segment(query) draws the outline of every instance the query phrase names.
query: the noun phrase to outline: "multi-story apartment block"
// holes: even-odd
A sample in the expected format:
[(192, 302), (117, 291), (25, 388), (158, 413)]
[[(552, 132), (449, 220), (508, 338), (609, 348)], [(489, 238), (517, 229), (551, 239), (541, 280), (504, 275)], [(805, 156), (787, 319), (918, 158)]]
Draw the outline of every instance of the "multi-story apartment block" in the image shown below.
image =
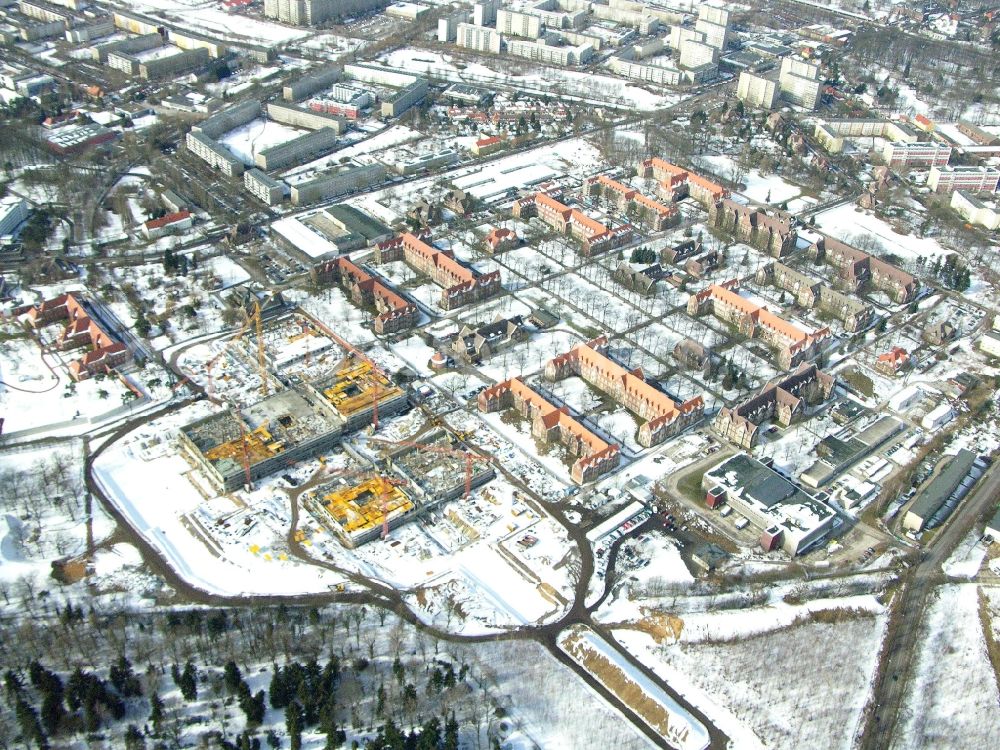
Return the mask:
[(681, 43), (679, 63), (682, 68), (699, 68), (704, 65), (715, 65), (718, 61), (718, 49), (710, 45), (700, 42), (692, 40), (687, 40)]
[(480, 274), (458, 262), (450, 251), (442, 251), (426, 243), (423, 236), (406, 233), (394, 239), (376, 245), (375, 252), (376, 263), (390, 262), (396, 260), (403, 260), (416, 271), (429, 277), (435, 283), (443, 288), (438, 305), (445, 310), (452, 310), (464, 305), (491, 298), (502, 291), (499, 271)]
[(253, 168), (243, 174), (244, 186), (249, 192), (267, 205), (278, 205), (283, 201), (286, 191), (286, 187), (284, 183), (270, 177), (259, 169)]
[(488, 413), (513, 409), (531, 421), (531, 432), (534, 437), (547, 442), (558, 442), (566, 446), (571, 454), (578, 457), (571, 467), (570, 474), (574, 482), (581, 484), (592, 481), (618, 467), (620, 458), (618, 446), (603, 440), (570, 415), (567, 409), (555, 406), (518, 379), (514, 378), (494, 385), (479, 394), (478, 403), (480, 411)]
[(278, 170), (310, 161), (332, 151), (337, 141), (336, 132), (330, 128), (322, 128), (302, 135), (290, 141), (267, 148), (257, 153), (254, 158), (255, 165), (263, 170)]
[(268, 102), (267, 107), (267, 114), (270, 119), (283, 124), (313, 130), (328, 128), (332, 129), (338, 134), (343, 134), (348, 129), (347, 120), (344, 116), (315, 111), (293, 104), (285, 104), (278, 102)]
[(534, 61), (566, 67), (586, 63), (594, 54), (593, 46), (587, 43), (579, 45), (557, 45), (549, 44), (542, 40), (533, 41), (510, 39), (507, 42), (508, 51), (511, 55), (527, 58)]
[(294, 25), (316, 25), (328, 20), (334, 20), (349, 16), (356, 16), (386, 5), (386, 0), (264, 0), (264, 16)]
[(988, 205), (969, 192), (960, 190), (956, 190), (952, 195), (951, 206), (964, 218), (970, 223), (979, 225), (991, 230), (1000, 229), (1000, 212), (996, 204)]
[(762, 208), (749, 206), (726, 198), (712, 205), (709, 211), (709, 219), (712, 225), (734, 234), (742, 241), (767, 252), (775, 257), (782, 257), (794, 249), (798, 235), (792, 225), (792, 217), (784, 212), (773, 211), (769, 213)]
[(506, 36), (514, 36), (531, 39), (538, 39), (541, 35), (541, 20), (539, 16), (505, 9), (496, 11), (496, 30)]
[(493, 24), (497, 21), (499, 0), (484, 0), (473, 4), (473, 23), (478, 26), (487, 26)]
[(290, 197), (293, 205), (306, 205), (363, 189), (385, 180), (385, 168), (380, 164), (369, 164), (365, 165), (341, 165), (320, 174), (312, 179), (290, 185)]
[(186, 146), (191, 152), (228, 177), (241, 176), (244, 171), (244, 164), (231, 153), (225, 146), (201, 132), (191, 130), (186, 137)]
[(822, 83), (819, 79), (820, 65), (797, 58), (787, 57), (782, 60), (779, 78), (779, 91), (782, 98), (794, 104), (810, 109), (816, 109), (820, 100)]
[(916, 166), (943, 166), (948, 164), (952, 151), (952, 147), (942, 143), (927, 141), (922, 142), (918, 141), (910, 143), (900, 142), (886, 144), (882, 153), (883, 159), (887, 165), (894, 168)]
[(682, 79), (682, 72), (665, 61), (661, 63), (653, 61), (647, 62), (638, 62), (624, 59), (620, 57), (614, 57), (611, 62), (611, 69), (617, 74), (631, 79), (644, 81), (660, 85), (668, 85), (675, 86), (680, 84)]
[(344, 75), (343, 67), (333, 65), (318, 69), (284, 86), (282, 92), (282, 97), (285, 101), (294, 102), (300, 101), (336, 83)]
[(417, 78), (396, 92), (383, 95), (380, 104), (380, 113), (382, 117), (397, 117), (418, 104), (426, 97), (428, 90), (428, 81), (423, 78)]
[(937, 193), (953, 192), (959, 190), (974, 192), (995, 192), (1000, 181), (1000, 170), (994, 167), (978, 166), (933, 166), (930, 170), (927, 184), (930, 189)]
[(492, 28), (465, 23), (460, 23), (457, 27), (457, 33), (456, 44), (461, 47), (478, 51), (499, 54), (501, 49), (501, 36), (500, 32)]
[(643, 447), (658, 445), (700, 419), (704, 410), (703, 398), (699, 395), (680, 405), (645, 380), (641, 370), (628, 370), (607, 356), (609, 346), (607, 336), (602, 336), (589, 342), (578, 344), (569, 351), (548, 361), (544, 369), (544, 378), (553, 381), (576, 375), (605, 393), (645, 421), (639, 428), (637, 440)]
[(776, 286), (791, 293), (799, 306), (811, 309), (818, 309), (839, 319), (843, 322), (845, 330), (853, 332), (863, 329), (869, 324), (874, 316), (873, 308), (856, 297), (840, 293), (828, 285), (821, 283), (781, 262), (775, 262), (760, 269), (756, 274), (757, 283), (772, 283)]
[(803, 364), (794, 374), (768, 384), (758, 394), (731, 408), (723, 406), (713, 422), (713, 428), (721, 437), (743, 449), (750, 450), (757, 444), (760, 425), (773, 418), (781, 427), (787, 427), (804, 414), (807, 403), (816, 399), (828, 400), (833, 392), (837, 378), (821, 371), (813, 364)]
[(917, 129), (907, 123), (877, 119), (843, 119), (816, 122), (814, 136), (823, 148), (832, 153), (840, 153), (843, 149), (846, 138), (882, 138), (895, 142), (911, 143), (920, 140), (921, 134)]
[(753, 107), (767, 109), (773, 109), (777, 97), (778, 89), (776, 82), (743, 70), (738, 80), (737, 97), (746, 104)]
[(0, 238), (8, 238), (28, 217), (31, 211), (30, 207), (25, 199), (14, 196), (6, 196), (0, 199)]
[(751, 338), (758, 338), (776, 351), (779, 366), (787, 370), (819, 354), (823, 344), (831, 335), (828, 326), (812, 332), (806, 332), (763, 307), (733, 291), (738, 285), (738, 280), (734, 279), (720, 285), (712, 284), (706, 289), (690, 296), (688, 302), (688, 313), (693, 316), (708, 313), (736, 327), (741, 335)]
[(591, 196), (597, 195), (615, 203), (620, 210), (636, 217), (640, 222), (654, 231), (661, 231), (679, 222), (679, 212), (675, 205), (665, 205), (646, 197), (637, 190), (614, 180), (603, 174), (586, 180), (583, 187), (585, 194)]
[(884, 291), (898, 304), (904, 304), (913, 300), (920, 286), (914, 277), (890, 264), (831, 237), (824, 236), (810, 246), (809, 252), (814, 259), (832, 266), (837, 269), (842, 280), (856, 292), (867, 284), (877, 290)]
[(581, 243), (582, 253), (588, 257), (625, 244), (631, 239), (634, 229), (629, 225), (610, 228), (579, 210), (570, 208), (546, 193), (539, 192), (515, 202), (513, 209), (513, 216), (523, 218), (538, 217), (562, 233), (571, 235)]

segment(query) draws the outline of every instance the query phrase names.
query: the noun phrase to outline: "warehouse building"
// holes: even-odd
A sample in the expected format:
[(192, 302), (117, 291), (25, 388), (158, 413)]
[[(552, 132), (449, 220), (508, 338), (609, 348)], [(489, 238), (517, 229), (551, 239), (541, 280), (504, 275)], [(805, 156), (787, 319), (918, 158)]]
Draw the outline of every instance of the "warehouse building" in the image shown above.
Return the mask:
[(836, 513), (825, 501), (825, 496), (813, 496), (798, 487), (766, 464), (744, 453), (740, 453), (724, 461), (705, 473), (702, 480), (702, 488), (706, 493), (706, 503), (711, 508), (717, 508), (724, 502), (749, 521), (760, 534), (760, 546), (768, 551), (780, 548), (793, 557), (803, 554), (823, 540), (832, 531)]
[(935, 476), (924, 485), (914, 498), (903, 520), (903, 528), (910, 531), (919, 532), (923, 530), (959, 490), (961, 485), (969, 476), (977, 457), (974, 453), (962, 448), (957, 455), (948, 457), (942, 460), (941, 467)]
[(858, 462), (874, 453), (889, 440), (907, 429), (906, 424), (897, 418), (890, 416), (883, 416), (867, 427), (853, 434), (849, 430), (839, 435), (829, 435), (823, 438), (816, 447), (816, 454), (820, 457), (808, 469), (800, 474), (800, 480), (804, 485), (814, 488), (823, 487)]

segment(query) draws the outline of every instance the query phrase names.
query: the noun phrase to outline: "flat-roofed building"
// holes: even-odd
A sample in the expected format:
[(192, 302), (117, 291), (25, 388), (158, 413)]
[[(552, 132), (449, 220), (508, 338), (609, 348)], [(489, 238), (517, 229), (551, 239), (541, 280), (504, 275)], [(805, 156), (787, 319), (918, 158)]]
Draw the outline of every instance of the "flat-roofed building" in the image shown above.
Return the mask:
[(745, 71), (740, 74), (737, 90), (737, 97), (746, 104), (753, 107), (768, 109), (773, 109), (778, 91), (776, 82), (767, 78)]
[(786, 57), (782, 61), (779, 77), (779, 89), (781, 97), (790, 102), (809, 109), (816, 109), (821, 97), (821, 82), (819, 78), (819, 65), (798, 58)]
[(958, 490), (963, 481), (968, 477), (976, 459), (976, 454), (962, 448), (955, 456), (946, 457), (942, 462), (942, 467), (918, 492), (914, 498), (903, 519), (903, 529), (918, 532), (922, 531), (942, 509), (945, 504)]
[(952, 153), (952, 147), (942, 143), (930, 141), (907, 143), (901, 142), (887, 143), (884, 148), (882, 154), (885, 163), (890, 167), (931, 166), (942, 166), (947, 165)]
[(272, 146), (257, 153), (254, 158), (255, 165), (263, 170), (273, 171), (308, 162), (332, 151), (337, 143), (337, 133), (331, 128), (323, 128), (302, 135), (290, 141)]
[(819, 497), (809, 494), (792, 483), (769, 466), (746, 454), (741, 453), (722, 462), (705, 473), (702, 480), (702, 488), (706, 493), (706, 501), (712, 508), (725, 502), (748, 521), (761, 535), (760, 544), (767, 551), (780, 548), (790, 555), (795, 556), (803, 554), (816, 545), (832, 531), (837, 512)]
[(501, 50), (501, 36), (500, 32), (492, 28), (465, 23), (458, 23), (456, 31), (456, 44), (461, 47), (478, 51), (499, 54)]
[(952, 193), (951, 206), (964, 218), (970, 223), (979, 225), (990, 230), (1000, 229), (1000, 209), (995, 201), (989, 204), (967, 191), (957, 190)]
[(499, 9), (496, 14), (496, 30), (504, 35), (511, 36), (511, 35), (530, 39), (538, 39), (541, 35), (541, 20), (539, 16), (506, 9)]
[(928, 187), (937, 193), (953, 192), (959, 190), (966, 190), (974, 193), (983, 192), (995, 192), (1000, 181), (1000, 169), (986, 166), (936, 166), (931, 167), (928, 178)]
[(224, 145), (203, 133), (192, 130), (187, 134), (185, 142), (186, 146), (191, 152), (228, 177), (242, 176), (244, 169), (244, 164), (229, 151)]
[(249, 192), (267, 205), (278, 205), (283, 201), (287, 191), (287, 186), (282, 182), (272, 178), (259, 169), (253, 168), (243, 174), (244, 186)]
[(291, 202), (295, 205), (306, 205), (360, 190), (385, 180), (385, 168), (380, 164), (369, 164), (367, 165), (341, 165), (321, 173), (310, 179), (292, 184), (290, 188)]

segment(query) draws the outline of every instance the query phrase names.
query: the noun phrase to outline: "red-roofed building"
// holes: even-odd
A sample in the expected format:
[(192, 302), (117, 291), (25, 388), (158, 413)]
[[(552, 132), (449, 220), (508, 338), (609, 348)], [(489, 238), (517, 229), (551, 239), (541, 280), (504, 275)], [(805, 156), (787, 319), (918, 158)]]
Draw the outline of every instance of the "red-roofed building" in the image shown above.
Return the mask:
[(571, 478), (579, 484), (591, 481), (617, 468), (620, 458), (619, 447), (602, 439), (572, 417), (567, 407), (556, 407), (520, 380), (515, 378), (497, 384), (481, 392), (478, 398), (479, 409), (486, 413), (506, 410), (512, 408), (531, 421), (533, 437), (550, 442), (557, 441), (566, 446), (570, 453), (578, 457), (571, 468)]
[(678, 222), (679, 218), (678, 209), (672, 205), (665, 205), (649, 198), (632, 188), (603, 175), (586, 179), (583, 188), (584, 194), (591, 197), (597, 195), (616, 204), (621, 211), (634, 213), (639, 221), (654, 231), (661, 231)]
[(655, 157), (639, 163), (638, 175), (658, 180), (660, 197), (666, 200), (674, 201), (689, 197), (698, 202), (707, 210), (717, 202), (728, 197), (730, 193), (727, 189), (696, 174), (659, 158)]
[(92, 319), (81, 301), (73, 294), (64, 294), (50, 300), (46, 300), (30, 309), (27, 314), (28, 322), (35, 328), (40, 328), (61, 320), (66, 320), (67, 324), (55, 344), (64, 351), (82, 347), (92, 347), (82, 357), (69, 365), (69, 373), (75, 381), (85, 380), (99, 373), (107, 373), (133, 360), (131, 353), (125, 345), (103, 330), (97, 322)]
[(343, 256), (322, 264), (314, 270), (315, 279), (321, 282), (333, 280), (349, 293), (355, 303), (362, 306), (374, 307), (378, 314), (373, 318), (373, 328), (376, 333), (391, 333), (410, 328), (417, 324), (420, 318), (419, 309), (396, 292), (386, 283)]
[(714, 284), (688, 298), (688, 311), (690, 315), (712, 314), (716, 317), (735, 326), (741, 334), (749, 338), (759, 338), (776, 350), (779, 367), (787, 370), (818, 354), (822, 343), (832, 335), (827, 326), (809, 334), (763, 307), (733, 291), (738, 285), (738, 281), (734, 279), (719, 285)]
[(489, 233), (485, 239), (486, 251), (491, 254), (498, 253), (516, 246), (519, 241), (517, 235), (513, 230), (506, 228), (494, 228)]
[(406, 233), (396, 238), (376, 245), (375, 252), (376, 263), (402, 260), (418, 272), (429, 277), (443, 289), (439, 303), (441, 309), (448, 310), (490, 298), (501, 291), (500, 271), (479, 274), (455, 260), (451, 251), (441, 251), (425, 242), (426, 234), (420, 235)]
[(167, 214), (159, 218), (146, 221), (142, 226), (142, 233), (148, 239), (155, 239), (172, 232), (185, 230), (191, 227), (193, 222), (193, 218), (190, 212), (186, 210)]
[(645, 447), (659, 444), (700, 418), (704, 409), (703, 399), (699, 396), (679, 404), (646, 381), (641, 369), (629, 371), (607, 356), (608, 338), (604, 336), (578, 345), (569, 351), (546, 362), (544, 373), (548, 380), (557, 380), (576, 375), (607, 394), (646, 421), (639, 429), (638, 442)]
[(526, 218), (536, 216), (565, 235), (569, 234), (581, 242), (583, 255), (590, 256), (627, 243), (631, 239), (633, 232), (631, 225), (626, 225), (610, 228), (580, 211), (566, 206), (547, 193), (539, 192), (515, 202), (512, 209), (515, 217)]
[(875, 365), (875, 370), (880, 373), (892, 377), (910, 365), (910, 355), (906, 350), (900, 347), (893, 347), (891, 350), (878, 356)]
[(473, 153), (480, 156), (488, 155), (496, 152), (502, 149), (505, 144), (505, 139), (500, 136), (493, 136), (480, 139), (473, 144), (472, 149)]

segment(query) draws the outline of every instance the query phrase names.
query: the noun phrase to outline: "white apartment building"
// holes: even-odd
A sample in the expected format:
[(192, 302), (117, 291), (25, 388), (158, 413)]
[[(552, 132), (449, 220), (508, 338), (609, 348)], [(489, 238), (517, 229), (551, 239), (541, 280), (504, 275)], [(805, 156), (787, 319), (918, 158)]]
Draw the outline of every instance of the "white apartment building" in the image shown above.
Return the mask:
[(930, 171), (927, 184), (930, 189), (937, 193), (953, 192), (959, 190), (974, 192), (995, 192), (1000, 181), (1000, 169), (983, 166), (944, 166), (933, 166)]
[(559, 46), (547, 44), (543, 41), (531, 41), (511, 39), (507, 41), (508, 51), (511, 55), (527, 58), (534, 61), (562, 66), (571, 66), (586, 63), (593, 55), (593, 47), (589, 44), (574, 46), (565, 45)]
[(781, 97), (790, 102), (809, 109), (816, 109), (821, 98), (821, 91), (822, 83), (819, 79), (819, 65), (796, 58), (787, 57), (783, 59), (779, 79), (779, 90)]
[(458, 24), (456, 42), (458, 46), (482, 52), (491, 52), (498, 55), (501, 50), (501, 36), (500, 32), (492, 28), (465, 23)]
[(537, 39), (541, 34), (541, 20), (538, 16), (520, 12), (507, 10), (499, 10), (496, 15), (496, 29), (503, 35), (533, 39)]
[(749, 106), (767, 109), (773, 109), (777, 95), (777, 82), (745, 71), (740, 74), (737, 90), (737, 98)]
[(990, 205), (976, 198), (972, 193), (961, 190), (957, 190), (952, 193), (951, 206), (964, 218), (971, 224), (979, 225), (989, 230), (995, 230), (1000, 228), (1000, 211), (995, 203)]
[(885, 144), (882, 154), (886, 164), (891, 167), (926, 166), (946, 166), (952, 153), (952, 148), (942, 143), (926, 141), (928, 142), (894, 142)]
[(483, 2), (478, 2), (473, 5), (473, 24), (479, 26), (487, 26), (492, 24), (497, 20), (498, 0), (486, 0)]
[(681, 84), (682, 74), (680, 70), (670, 65), (651, 62), (644, 63), (618, 58), (614, 58), (611, 63), (611, 70), (619, 75), (635, 80), (639, 80), (661, 85), (668, 85), (675, 86)]
[(681, 43), (680, 50), (680, 65), (684, 68), (698, 68), (704, 65), (715, 65), (718, 60), (718, 49), (707, 44), (691, 40), (687, 40)]

